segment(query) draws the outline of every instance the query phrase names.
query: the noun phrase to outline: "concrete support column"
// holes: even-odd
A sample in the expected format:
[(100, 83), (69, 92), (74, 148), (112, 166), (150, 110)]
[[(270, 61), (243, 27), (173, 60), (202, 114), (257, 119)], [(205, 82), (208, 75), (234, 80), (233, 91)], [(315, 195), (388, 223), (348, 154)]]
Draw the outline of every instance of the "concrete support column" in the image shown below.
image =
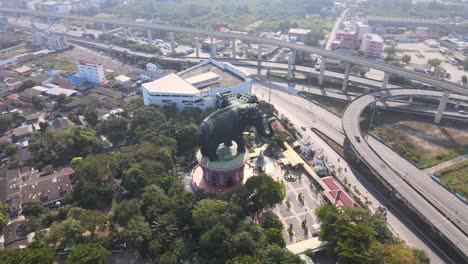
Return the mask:
[(349, 79), (350, 69), (351, 69), (351, 65), (350, 63), (346, 63), (346, 66), (344, 76), (342, 87), (342, 92), (346, 92), (347, 87)]
[(52, 21), (53, 17), (47, 17), (47, 23), (50, 29), (51, 26), (52, 28)]
[(214, 38), (212, 37), (210, 37), (210, 58), (216, 58), (216, 45), (214, 43)]
[(439, 104), (438, 108), (434, 121), (435, 124), (439, 124), (442, 118), (444, 110), (445, 110), (447, 102), (448, 102), (449, 97), (450, 93), (448, 91), (444, 91), (443, 95)]
[(261, 69), (262, 53), (262, 44), (260, 43), (258, 44), (257, 59), (257, 74), (258, 76), (261, 75)]
[(293, 50), (293, 71), (296, 71), (296, 67), (295, 63), (296, 55), (297, 51), (295, 50)]
[(171, 54), (175, 54), (176, 53), (175, 40), (174, 33), (172, 32), (169, 33), (170, 39), (170, 44), (171, 50)]
[(294, 60), (293, 54), (291, 51), (288, 55), (288, 73), (287, 78), (288, 80), (292, 80), (292, 71)]
[(69, 19), (64, 19), (64, 23), (66, 28), (67, 33), (70, 29), (70, 24)]
[(150, 44), (153, 44), (152, 34), (151, 30), (148, 30), (147, 33), (147, 38)]
[(409, 103), (413, 103), (414, 98), (413, 97), (409, 97)]
[(459, 100), (457, 100), (455, 104), (455, 108), (458, 109), (460, 106), (461, 101)]
[(124, 38), (127, 39), (128, 37), (128, 28), (126, 27), (122, 27), (122, 30)]
[(234, 40), (236, 39), (232, 40), (232, 59), (236, 59), (236, 40)]
[(101, 25), (101, 29), (104, 33), (105, 32), (107, 31), (106, 26), (105, 22), (104, 24), (103, 22)]
[(198, 59), (199, 57), (199, 51), (200, 47), (199, 38), (197, 37), (195, 37), (195, 54)]
[(382, 84), (382, 89), (386, 89), (387, 87), (390, 75), (390, 73), (384, 72), (384, 76)]
[(324, 77), (326, 66), (326, 57), (322, 57), (320, 67), (319, 84), (320, 86), (323, 85)]

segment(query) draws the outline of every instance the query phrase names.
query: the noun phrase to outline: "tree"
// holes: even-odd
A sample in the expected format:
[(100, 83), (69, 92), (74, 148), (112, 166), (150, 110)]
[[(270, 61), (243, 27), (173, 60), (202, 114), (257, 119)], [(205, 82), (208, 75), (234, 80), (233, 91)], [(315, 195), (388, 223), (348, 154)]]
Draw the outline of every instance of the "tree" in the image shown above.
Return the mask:
[(104, 248), (101, 244), (95, 243), (83, 243), (85, 244), (80, 244), (75, 248), (73, 250), (67, 257), (66, 264), (102, 264), (107, 263), (107, 258), (112, 255), (109, 251)]
[(332, 257), (343, 263), (367, 263), (369, 260), (368, 252), (370, 244), (375, 233), (369, 224), (370, 220), (370, 215), (364, 208), (350, 208), (346, 207), (341, 209), (331, 205), (324, 205), (314, 210), (317, 217), (321, 222), (321, 230), (319, 238), (322, 241), (328, 241), (330, 245), (329, 250)]
[(34, 108), (40, 110), (44, 109), (45, 100), (44, 99), (42, 96), (34, 96), (33, 98), (32, 96), (31, 103), (33, 104)]
[(0, 230), (4, 230), (3, 229), (6, 225), (7, 224), (6, 217), (8, 210), (8, 208), (6, 204), (2, 202), (0, 202)]
[(468, 82), (468, 77), (465, 75), (464, 74), (461, 78), (462, 84), (466, 85)]
[(129, 222), (132, 217), (137, 216), (141, 216), (141, 212), (139, 199), (132, 199), (128, 200), (123, 200), (115, 206), (113, 217), (114, 217), (114, 221), (121, 225), (125, 227)]
[(468, 70), (468, 57), (466, 58), (465, 58), (463, 62), (463, 66), (465, 71)]
[(433, 67), (436, 68), (439, 66), (441, 66), (439, 65), (443, 62), (439, 59), (435, 58), (431, 59), (430, 58), (427, 62), (428, 65)]
[(266, 230), (265, 235), (266, 237), (266, 241), (270, 244), (275, 244), (283, 248), (287, 245), (286, 244), (280, 230), (279, 230), (275, 228), (270, 228)]
[(247, 232), (243, 231), (233, 235), (232, 240), (232, 248), (236, 255), (253, 255), (256, 251), (256, 245), (254, 240), (251, 234)]
[(283, 230), (284, 228), (284, 226), (280, 219), (275, 215), (271, 215), (273, 216), (268, 216), (263, 224), (263, 226), (262, 227), (266, 229), (273, 228), (277, 229), (278, 230)]
[(151, 236), (151, 229), (149, 223), (145, 221), (144, 216), (134, 216), (129, 222), (127, 228), (123, 231), (124, 236), (131, 246), (137, 249), (142, 250), (147, 243)]
[(397, 51), (397, 47), (396, 45), (392, 45), (384, 49), (384, 52), (390, 55), (394, 55)]
[(231, 233), (229, 229), (222, 225), (218, 224), (203, 234), (200, 239), (200, 252), (202, 256), (210, 262), (219, 263), (224, 263), (229, 257), (229, 253), (231, 246), (230, 239), (231, 241)]
[(33, 87), (39, 85), (39, 83), (38, 83), (33, 80), (27, 79), (29, 80), (24, 81), (18, 88), (17, 91), (20, 92), (24, 91), (25, 90)]
[(33, 202), (26, 203), (23, 208), (22, 213), (25, 217), (37, 217), (42, 214), (46, 212), (47, 210), (42, 203), (43, 202), (37, 201), (31, 201)]
[(71, 246), (77, 243), (82, 236), (82, 231), (81, 226), (79, 221), (71, 218), (70, 218), (58, 224), (52, 226), (49, 233), (49, 236), (52, 242), (60, 242), (60, 246), (63, 248)]
[(411, 60), (411, 58), (412, 60), (411, 55), (406, 54), (402, 56), (401, 60), (404, 64), (408, 64)]
[(22, 249), (8, 249), (0, 250), (0, 263), (17, 264), (50, 264), (54, 263), (55, 259), (55, 252), (51, 249), (45, 248), (37, 249), (26, 248)]
[(207, 230), (217, 225), (232, 226), (236, 218), (236, 214), (230, 211), (230, 204), (225, 201), (210, 199), (204, 199), (199, 202), (195, 207), (192, 213), (194, 223), (196, 228), (202, 230)]
[(108, 118), (108, 119), (103, 121), (98, 124), (97, 129), (98, 132), (107, 135), (108, 139), (113, 143), (115, 144), (119, 143), (123, 140), (125, 139), (127, 133), (128, 123), (127, 119), (118, 116), (112, 115)]
[(102, 228), (104, 225), (107, 219), (106, 215), (105, 215), (98, 211), (94, 210), (90, 210), (74, 207), (76, 208), (71, 208), (68, 212), (68, 218), (72, 218), (78, 220), (83, 228), (87, 229), (91, 233), (91, 237), (94, 237), (95, 232), (97, 227)]
[(250, 194), (248, 199), (248, 203), (247, 207), (254, 212), (262, 211), (263, 209), (271, 207), (277, 203), (281, 202), (285, 198), (285, 193), (282, 185), (271, 177), (265, 174), (261, 174), (249, 178), (245, 184), (246, 189), (248, 190)]
[(97, 125), (99, 116), (98, 115), (97, 109), (94, 107), (88, 107), (86, 110), (84, 115), (85, 119), (90, 125), (95, 126)]
[(137, 197), (142, 193), (144, 188), (146, 184), (146, 180), (147, 176), (145, 174), (141, 169), (139, 165), (135, 164), (133, 166), (128, 169), (124, 171), (123, 176), (122, 182), (122, 186), (128, 191), (135, 197)]

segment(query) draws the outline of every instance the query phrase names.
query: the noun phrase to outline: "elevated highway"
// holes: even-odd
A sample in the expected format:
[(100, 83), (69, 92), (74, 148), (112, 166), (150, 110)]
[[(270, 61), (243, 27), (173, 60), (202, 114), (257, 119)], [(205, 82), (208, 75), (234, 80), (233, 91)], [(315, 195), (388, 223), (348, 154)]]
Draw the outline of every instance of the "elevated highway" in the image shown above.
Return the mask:
[(361, 160), (380, 175), (390, 185), (407, 201), (415, 208), (417, 212), (445, 236), (447, 240), (463, 254), (468, 257), (468, 242), (467, 244), (468, 220), (467, 205), (458, 200), (444, 189), (428, 183), (430, 179), (427, 174), (415, 171), (410, 171), (403, 169), (399, 171), (394, 168), (398, 161), (386, 159), (377, 152), (367, 141), (368, 135), (360, 129), (360, 117), (363, 111), (369, 106), (379, 101), (383, 101), (400, 97), (426, 97), (427, 90), (411, 89), (388, 89), (388, 90), (372, 92), (361, 96), (355, 99), (346, 109), (342, 119), (343, 130), (351, 146)]
[(151, 30), (155, 30), (186, 33), (196, 35), (201, 35), (218, 38), (235, 40), (235, 39), (258, 43), (290, 48), (292, 50), (301, 51), (319, 55), (323, 57), (343, 61), (355, 65), (359, 65), (379, 70), (385, 72), (387, 76), (391, 74), (400, 76), (436, 87), (436, 88), (455, 93), (468, 95), (468, 89), (458, 84), (441, 80), (419, 73), (402, 68), (350, 55), (337, 53), (319, 48), (273, 39), (251, 36), (244, 34), (224, 32), (170, 25), (142, 23), (136, 22), (130, 20), (104, 19), (66, 14), (49, 13), (37, 11), (18, 9), (4, 8), (0, 8), (0, 12), (18, 15), (19, 14), (44, 17), (55, 17), (65, 19), (66, 21), (73, 20), (85, 21), (110, 25), (117, 25), (126, 27), (141, 28)]

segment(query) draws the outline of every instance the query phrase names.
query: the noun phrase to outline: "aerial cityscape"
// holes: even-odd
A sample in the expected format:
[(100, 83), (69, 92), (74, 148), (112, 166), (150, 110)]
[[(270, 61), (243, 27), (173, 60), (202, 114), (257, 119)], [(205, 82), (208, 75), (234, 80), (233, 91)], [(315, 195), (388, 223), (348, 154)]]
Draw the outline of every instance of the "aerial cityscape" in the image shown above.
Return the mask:
[(468, 0), (25, 0), (0, 0), (0, 264), (147, 264), (211, 264), (414, 263), (468, 263)]

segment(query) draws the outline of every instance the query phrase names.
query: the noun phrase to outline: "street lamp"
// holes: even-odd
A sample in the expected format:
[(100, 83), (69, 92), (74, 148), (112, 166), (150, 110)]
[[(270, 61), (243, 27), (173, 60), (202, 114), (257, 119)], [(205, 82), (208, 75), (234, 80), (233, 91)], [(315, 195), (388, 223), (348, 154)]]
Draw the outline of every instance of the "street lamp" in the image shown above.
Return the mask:
[[(269, 94), (268, 101), (270, 104), (271, 100), (271, 94), (272, 82), (271, 77), (272, 76), (268, 75), (269, 87)], [(270, 72), (270, 68), (268, 68), (267, 72)]]

